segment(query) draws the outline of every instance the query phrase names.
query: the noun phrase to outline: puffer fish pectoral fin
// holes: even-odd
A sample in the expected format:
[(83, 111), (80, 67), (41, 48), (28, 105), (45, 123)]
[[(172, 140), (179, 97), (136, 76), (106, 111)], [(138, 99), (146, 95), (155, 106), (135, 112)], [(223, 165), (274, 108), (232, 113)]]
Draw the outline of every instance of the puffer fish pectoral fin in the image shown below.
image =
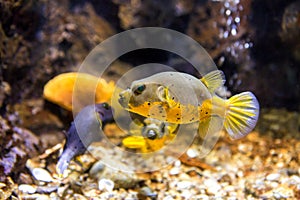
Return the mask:
[(228, 110), (227, 110), (224, 123), (224, 127), (232, 139), (238, 139), (243, 137), (253, 130), (257, 122), (259, 114), (259, 104), (256, 98), (253, 93), (249, 92), (245, 92), (232, 96), (228, 101), (227, 99)]
[(166, 88), (163, 86), (159, 86), (156, 91), (158, 97), (162, 102), (166, 102)]
[(163, 102), (167, 103), (170, 108), (175, 107), (177, 104), (174, 100), (169, 97), (169, 91), (168, 87), (160, 86), (159, 86), (156, 91), (158, 98)]
[(223, 123), (224, 119), (218, 116), (214, 115), (209, 118), (199, 123), (199, 127), (198, 132), (202, 140), (203, 141), (201, 146), (200, 157), (204, 157), (212, 150), (218, 139), (223, 126)]
[(168, 123), (167, 125), (168, 133), (171, 134), (175, 134), (176, 129), (177, 131), (178, 125), (179, 124), (172, 123)]
[(225, 81), (225, 77), (224, 73), (220, 70), (215, 70), (207, 74), (203, 77), (201, 78), (201, 82), (207, 87), (210, 93), (213, 93), (215, 90), (224, 85)]

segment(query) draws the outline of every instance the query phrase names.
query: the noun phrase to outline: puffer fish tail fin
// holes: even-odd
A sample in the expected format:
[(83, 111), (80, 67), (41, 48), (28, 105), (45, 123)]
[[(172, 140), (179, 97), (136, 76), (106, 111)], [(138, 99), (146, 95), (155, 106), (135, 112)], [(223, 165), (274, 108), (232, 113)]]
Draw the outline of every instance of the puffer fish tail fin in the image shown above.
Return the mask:
[(244, 92), (233, 96), (227, 100), (227, 108), (224, 123), (224, 127), (232, 139), (238, 139), (243, 137), (253, 130), (257, 122), (259, 114), (259, 104), (256, 98), (253, 93), (249, 92)]
[(224, 73), (220, 70), (216, 70), (212, 71), (207, 74), (200, 79), (203, 84), (207, 87), (210, 93), (213, 93), (215, 90), (224, 85), (225, 81), (225, 77)]

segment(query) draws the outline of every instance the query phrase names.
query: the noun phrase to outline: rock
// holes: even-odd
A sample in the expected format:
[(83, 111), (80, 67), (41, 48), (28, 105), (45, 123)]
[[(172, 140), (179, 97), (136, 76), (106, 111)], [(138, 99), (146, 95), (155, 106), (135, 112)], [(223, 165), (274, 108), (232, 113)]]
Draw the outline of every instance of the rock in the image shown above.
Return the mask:
[(294, 193), (292, 189), (286, 186), (279, 186), (279, 187), (273, 190), (272, 193), (273, 191), (273, 196), (277, 199), (284, 199), (294, 197)]
[(242, 144), (244, 143), (238, 145), (238, 149), (241, 153), (245, 153), (246, 154), (251, 152), (253, 148), (252, 144)]
[(176, 167), (174, 167), (170, 169), (169, 172), (170, 175), (178, 175), (180, 172), (181, 171), (180, 168)]
[(99, 190), (104, 191), (106, 191), (111, 192), (114, 188), (114, 182), (111, 180), (103, 178), (102, 180), (101, 178), (98, 182), (98, 186)]
[(93, 178), (98, 178), (98, 175), (104, 170), (105, 166), (101, 160), (99, 161), (98, 161), (95, 163), (94, 163), (89, 172), (89, 175)]
[(192, 187), (192, 183), (189, 181), (181, 181), (177, 183), (177, 188), (180, 190), (190, 189)]
[(143, 188), (139, 189), (137, 196), (140, 199), (148, 199), (146, 198), (155, 199), (157, 198), (157, 193), (153, 192), (151, 189), (151, 188), (144, 186), (146, 187), (141, 187)]
[(198, 156), (198, 152), (197, 152), (193, 149), (189, 148), (191, 149), (188, 149), (186, 153), (188, 157), (193, 158), (197, 157)]
[(37, 190), (37, 193), (49, 194), (58, 190), (58, 186), (38, 186), (36, 192)]
[(272, 174), (267, 175), (266, 179), (269, 181), (276, 181), (280, 178), (280, 174), (274, 173)]
[[(1, 81), (0, 84), (0, 106), (1, 110), (3, 105), (4, 107), (7, 100), (7, 98), (11, 93), (11, 88), (9, 84), (7, 82)], [(2, 109), (6, 110), (5, 108)]]
[(175, 17), (175, 9), (176, 9), (174, 1), (167, 1), (165, 2), (156, 0), (152, 1), (121, 1), (117, 0), (120, 6), (118, 14), (121, 22), (121, 26), (125, 29), (136, 28), (136, 27), (155, 26), (165, 27), (169, 25), (173, 21)]
[(103, 179), (108, 179), (114, 182), (115, 186), (115, 188), (131, 188), (135, 186), (139, 180), (136, 174), (117, 170), (109, 167), (105, 167), (101, 162), (102, 161), (97, 161), (92, 167), (89, 173), (92, 178), (100, 180)]
[(20, 184), (22, 185), (19, 185), (18, 189), (23, 193), (32, 194), (36, 192), (37, 190), (36, 186), (29, 185), (25, 184)]
[(0, 188), (0, 199), (9, 199), (10, 196), (11, 198), (13, 191), (15, 191), (16, 190), (16, 186), (12, 179), (10, 177), (6, 177), (4, 181), (2, 182), (0, 182), (1, 187)]
[(203, 182), (206, 187), (206, 190), (208, 194), (212, 195), (216, 195), (219, 191), (221, 188), (221, 187), (218, 182), (214, 179), (205, 179), (204, 182)]
[(279, 34), (283, 42), (289, 46), (290, 47), (285, 49), (290, 50), (293, 56), (293, 57), (299, 61), (300, 59), (300, 53), (299, 49), (300, 43), (299, 37), (298, 37), (300, 33), (300, 28), (299, 24), (300, 20), (299, 18), (300, 12), (300, 3), (299, 1), (295, 1), (288, 5), (284, 10), (281, 23), (282, 30), (281, 30), (280, 34)]
[(42, 181), (45, 182), (52, 182), (53, 180), (53, 179), (49, 172), (42, 168), (35, 168), (31, 170), (32, 174), (36, 180)]
[(40, 143), (39, 139), (30, 131), (17, 126), (12, 125), (13, 123), (5, 119), (0, 116), (0, 181), (5, 180), (5, 176), (8, 176), (14, 173), (14, 177), (18, 177), (19, 174), (24, 170), (27, 159), (34, 156), (38, 154), (38, 147)]

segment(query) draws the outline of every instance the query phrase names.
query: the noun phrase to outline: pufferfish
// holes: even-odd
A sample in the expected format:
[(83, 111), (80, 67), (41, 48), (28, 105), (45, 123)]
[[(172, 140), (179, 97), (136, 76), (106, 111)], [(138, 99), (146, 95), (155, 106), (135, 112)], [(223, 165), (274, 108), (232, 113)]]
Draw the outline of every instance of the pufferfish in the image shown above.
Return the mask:
[(225, 129), (232, 139), (238, 139), (248, 134), (255, 126), (257, 122), (259, 114), (259, 104), (254, 94), (250, 92), (243, 92), (233, 96), (227, 100), (220, 97), (215, 94), (216, 89), (224, 85), (225, 79), (223, 72), (219, 70), (215, 70), (205, 75), (203, 78), (199, 79), (189, 74), (177, 72), (161, 72), (140, 80), (133, 81), (129, 88), (120, 92), (118, 100), (122, 107), (130, 112), (138, 114), (145, 117), (152, 118), (166, 122), (177, 124), (186, 124), (199, 122), (199, 131), (201, 136), (205, 136), (210, 123), (215, 123), (215, 117), (221, 120)]

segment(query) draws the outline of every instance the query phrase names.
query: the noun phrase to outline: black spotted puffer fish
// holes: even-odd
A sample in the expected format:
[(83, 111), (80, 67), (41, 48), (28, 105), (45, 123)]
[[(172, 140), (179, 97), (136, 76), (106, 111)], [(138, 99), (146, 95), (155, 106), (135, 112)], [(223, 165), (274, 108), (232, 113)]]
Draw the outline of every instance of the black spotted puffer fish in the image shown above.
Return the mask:
[[(205, 136), (208, 129), (209, 125), (215, 125), (209, 123), (221, 122), (228, 133), (233, 139), (238, 139), (248, 134), (255, 126), (257, 122), (259, 114), (259, 104), (253, 93), (249, 92), (244, 92), (236, 95), (227, 100), (221, 98), (215, 94), (215, 91), (225, 83), (224, 73), (218, 69), (205, 75), (202, 79), (198, 79), (188, 74), (177, 72), (162, 72), (140, 80), (134, 81), (129, 88), (121, 92), (119, 96), (119, 103), (127, 110), (131, 112), (136, 113), (145, 117), (151, 117), (163, 121), (176, 124), (187, 124), (199, 121), (199, 131), (201, 136)], [(216, 116), (219, 120), (213, 120)]]
[[(82, 154), (86, 151), (86, 147), (88, 147), (92, 142), (99, 141), (102, 139), (99, 133), (106, 124), (112, 122), (113, 120), (112, 108), (106, 103), (101, 103), (99, 104), (91, 105), (87, 106), (80, 111), (75, 118), (66, 134), (66, 142), (62, 153), (59, 159), (56, 167), (59, 174), (63, 174), (64, 171), (68, 166), (70, 162), (74, 157)], [(79, 133), (83, 134), (80, 138)]]

